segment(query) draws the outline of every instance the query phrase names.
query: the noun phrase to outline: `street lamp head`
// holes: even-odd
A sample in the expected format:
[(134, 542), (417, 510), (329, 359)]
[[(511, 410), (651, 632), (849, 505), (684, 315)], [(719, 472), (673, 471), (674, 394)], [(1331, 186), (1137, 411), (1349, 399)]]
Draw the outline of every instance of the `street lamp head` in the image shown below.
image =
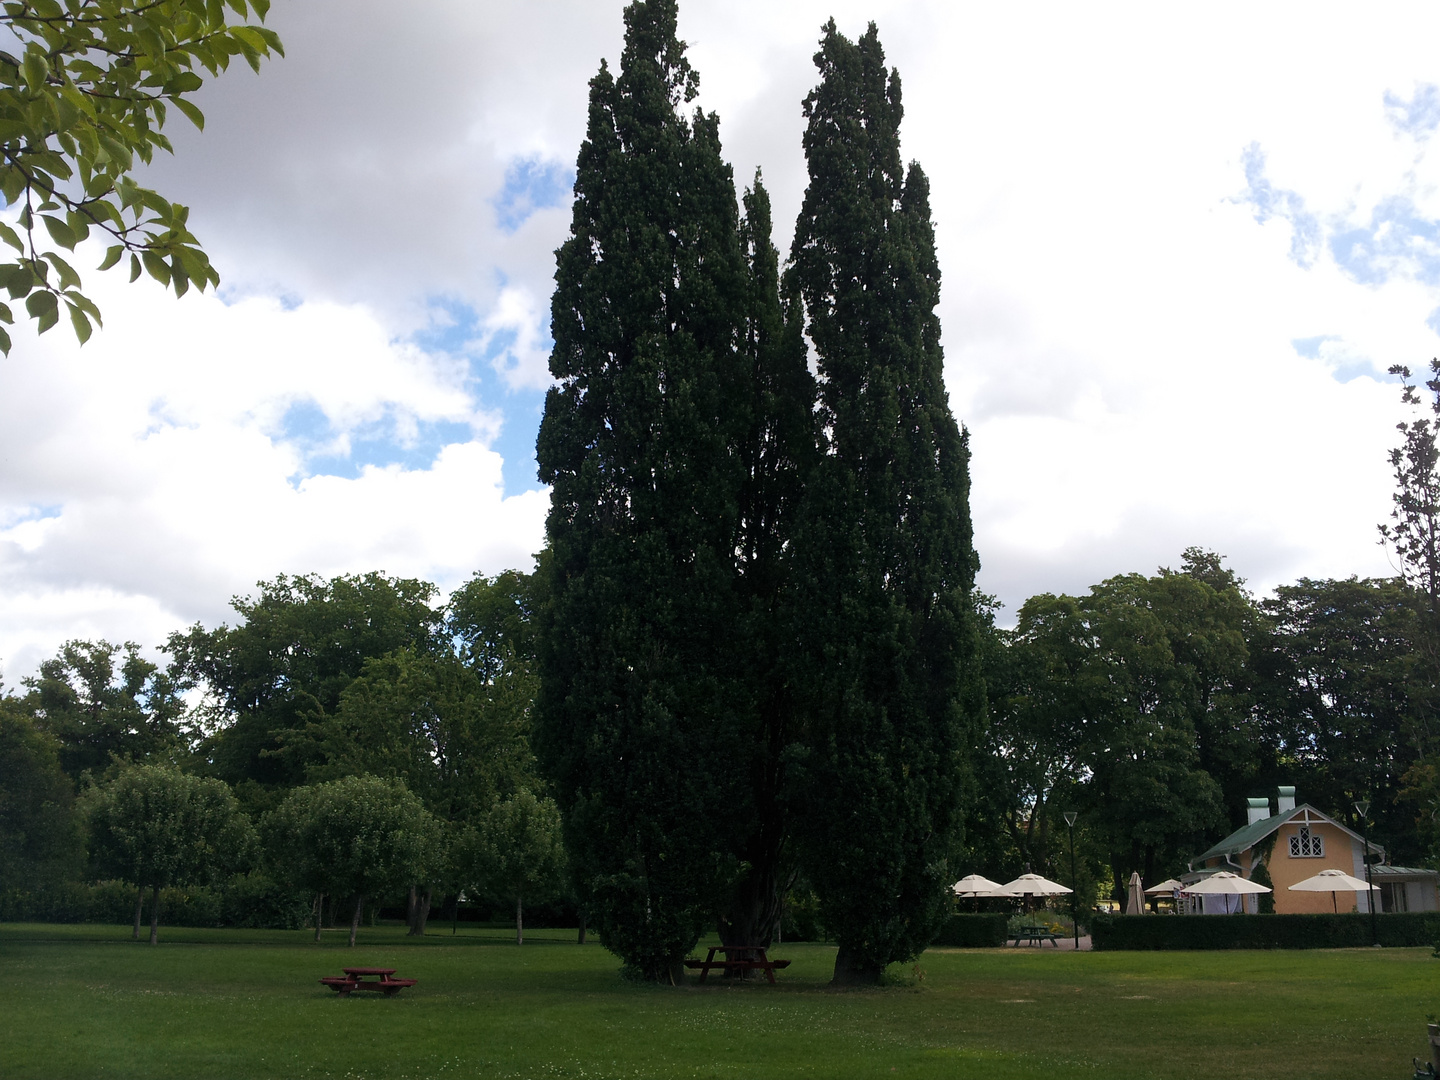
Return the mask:
[(1357, 812), (1362, 819), (1368, 819), (1368, 812), (1370, 805), (1369, 800), (1363, 800), (1354, 802), (1354, 806)]
[(1074, 828), (1073, 827), (1078, 815), (1076, 811), (1066, 811), (1063, 815), (1065, 821), (1068, 827)]

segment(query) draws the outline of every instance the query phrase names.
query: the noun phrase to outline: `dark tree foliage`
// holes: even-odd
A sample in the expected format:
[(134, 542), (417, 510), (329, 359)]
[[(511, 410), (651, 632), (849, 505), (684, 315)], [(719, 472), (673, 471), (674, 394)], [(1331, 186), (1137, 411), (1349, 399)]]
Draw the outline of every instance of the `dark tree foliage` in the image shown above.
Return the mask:
[(745, 758), (735, 764), (748, 772), (750, 802), (734, 807), (743, 840), (737, 853), (743, 869), (719, 918), (720, 939), (731, 944), (770, 944), (778, 930), (784, 896), (797, 871), (786, 811), (788, 746), (795, 736), (792, 721), (799, 703), (791, 678), (791, 651), (799, 616), (795, 606), (793, 538), (806, 477), (818, 458), (814, 380), (807, 367), (802, 314), (794, 298), (781, 301), (777, 252), (771, 243), (771, 203), (757, 171), (754, 187), (744, 193), (740, 240), (748, 267), (741, 349), (750, 373), (747, 425), (740, 451), (746, 474), (740, 490), (739, 536), (735, 547), (743, 616), (736, 636), (735, 677), (748, 679), (750, 708), (743, 717)]
[(566, 818), (567, 848), (586, 884), (590, 917), (605, 943), (641, 978), (668, 979), (716, 911), (736, 874), (749, 801), (743, 717), (752, 707), (732, 648), (747, 611), (737, 584), (736, 554), (747, 463), (741, 453), (750, 389), (739, 324), (748, 286), (731, 171), (721, 158), (716, 116), (684, 113), (699, 83), (677, 39), (675, 0), (652, 0), (627, 7), (625, 45), (618, 80), (603, 66), (590, 85), (589, 124), (578, 159), (571, 236), (558, 252), (551, 371), (559, 384), (549, 392), (537, 447), (541, 478), (552, 486), (547, 555), (539, 567), (544, 589), (536, 747)]
[(0, 694), (0, 888), (32, 888), (66, 879), (76, 871), (84, 855), (74, 808), (74, 787), (60, 767), (58, 741), (38, 728), (18, 699)]
[(317, 575), (283, 576), (259, 584), (259, 596), (231, 600), (242, 621), (208, 631), (199, 625), (170, 637), (167, 645), (180, 680), (204, 687), (210, 696), (209, 723), (213, 733), (202, 748), (209, 770), (232, 785), (252, 810), (273, 806), (284, 790), (304, 782), (306, 768), (324, 760), (308, 728), (334, 713), (346, 688), (363, 672), (366, 661), (405, 648), (427, 653), (437, 647), (442, 614), (432, 605), (437, 590), (429, 583), (371, 572), (362, 576), (346, 575), (327, 580)]
[(138, 762), (155, 757), (176, 757), (184, 748), (185, 740), (181, 725), (185, 707), (170, 676), (139, 655), (139, 646), (131, 641), (120, 647), (108, 642), (69, 641), (53, 659), (42, 662), (37, 676), (23, 680), (29, 692), (22, 703), (41, 728), (58, 740), (60, 765), (72, 779), (104, 772), (113, 761)]
[[(1303, 800), (1356, 826), (1355, 800), (1370, 800), (1375, 837), (1396, 862), (1422, 857), (1415, 829), (1416, 807), (1401, 799), (1407, 773), (1416, 768), (1429, 742), (1431, 684), (1415, 651), (1421, 628), (1413, 591), (1397, 579), (1302, 580), (1280, 588), (1260, 605), (1271, 621), (1271, 630), (1261, 645), (1267, 654), (1270, 679), (1262, 706), (1286, 776), (1303, 794)], [(1423, 787), (1421, 770), (1409, 776), (1412, 786)]]
[(792, 247), (793, 283), (803, 304), (818, 367), (819, 420), (825, 435), (822, 458), (808, 476), (804, 517), (796, 539), (796, 580), (804, 633), (794, 684), (806, 688), (805, 729), (792, 770), (795, 804), (806, 816), (796, 829), (808, 876), (821, 899), (824, 925), (839, 940), (836, 981), (874, 980), (888, 963), (914, 956), (927, 947), (949, 907), (948, 895), (967, 755), (981, 701), (971, 590), (977, 567), (968, 508), (968, 446), (950, 411), (944, 387), (938, 316), (939, 278), (925, 177), (917, 163), (902, 171), (899, 142), (902, 108), (899, 76), (887, 69), (875, 27), (853, 44), (829, 22), (815, 59), (822, 81), (804, 102), (809, 180)]

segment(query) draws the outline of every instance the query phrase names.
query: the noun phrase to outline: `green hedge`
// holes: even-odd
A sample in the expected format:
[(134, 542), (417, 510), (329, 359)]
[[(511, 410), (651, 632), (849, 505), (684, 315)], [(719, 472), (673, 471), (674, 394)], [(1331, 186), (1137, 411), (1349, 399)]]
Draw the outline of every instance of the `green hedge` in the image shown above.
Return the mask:
[[(259, 873), (235, 876), (218, 887), (165, 888), (160, 891), (162, 926), (199, 927), (221, 926), (296, 930), (311, 921), (311, 897), (289, 891)], [(126, 926), (133, 922), (136, 888), (120, 881), (106, 881), (93, 884), (63, 883), (26, 889), (10, 889), (0, 894), (0, 922), (95, 923)], [(150, 918), (150, 892), (146, 889), (142, 919), (147, 926)]]
[(952, 915), (943, 926), (939, 935), (933, 944), (946, 947), (979, 948), (1003, 946), (1007, 939), (1008, 916), (1003, 913), (958, 913)]
[[(1093, 915), (1092, 940), (1095, 950), (1293, 949), (1361, 947), (1372, 945), (1371, 915), (1349, 912), (1345, 914), (1269, 914), (1129, 916), (1102, 914)], [(1380, 945), (1390, 947), (1432, 946), (1440, 940), (1440, 912), (1377, 913), (1374, 926)]]

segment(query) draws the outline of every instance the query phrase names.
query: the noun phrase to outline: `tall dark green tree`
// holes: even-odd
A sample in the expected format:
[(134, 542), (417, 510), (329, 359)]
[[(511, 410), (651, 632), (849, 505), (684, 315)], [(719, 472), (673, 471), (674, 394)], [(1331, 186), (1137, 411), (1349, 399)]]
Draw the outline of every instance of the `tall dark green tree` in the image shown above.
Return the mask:
[(749, 803), (734, 807), (741, 844), (736, 853), (743, 868), (719, 917), (720, 939), (730, 944), (769, 944), (779, 926), (782, 897), (797, 872), (786, 807), (788, 747), (796, 735), (792, 720), (798, 704), (792, 683), (790, 647), (796, 630), (793, 539), (806, 476), (818, 457), (814, 380), (807, 366), (802, 314), (793, 296), (781, 301), (778, 252), (771, 242), (771, 203), (757, 170), (754, 186), (744, 193), (740, 238), (748, 268), (741, 349), (750, 373), (747, 425), (740, 451), (745, 470), (740, 499), (739, 537), (735, 547), (742, 611), (736, 643), (735, 674), (747, 679), (750, 707), (744, 715), (743, 758), (735, 763), (748, 774)]
[(823, 453), (807, 484), (805, 519), (797, 538), (797, 576), (804, 637), (795, 685), (807, 687), (806, 724), (793, 772), (795, 804), (806, 816), (795, 826), (808, 875), (821, 899), (824, 924), (839, 941), (835, 981), (873, 981), (888, 963), (913, 957), (928, 945), (946, 913), (969, 747), (982, 699), (971, 593), (977, 566), (968, 506), (968, 445), (947, 404), (938, 318), (939, 278), (926, 178), (918, 163), (902, 168), (898, 128), (903, 114), (899, 73), (887, 68), (875, 26), (852, 43), (830, 21), (815, 59), (822, 79), (804, 103), (809, 180), (792, 247), (793, 282), (803, 305), (818, 368), (819, 420), (825, 434)]
[(749, 802), (745, 716), (752, 707), (734, 644), (746, 611), (737, 582), (736, 550), (740, 529), (750, 377), (741, 340), (747, 283), (732, 174), (721, 158), (717, 116), (686, 112), (699, 84), (677, 37), (675, 0), (639, 0), (625, 10), (625, 43), (618, 79), (604, 66), (590, 84), (589, 123), (578, 161), (571, 235), (559, 251), (552, 309), (553, 377), (536, 449), (542, 479), (553, 487), (542, 580), (540, 676), (535, 745), (566, 819), (567, 849), (586, 887), (588, 911), (604, 942), (641, 978), (670, 979), (742, 870), (734, 853), (743, 843)]

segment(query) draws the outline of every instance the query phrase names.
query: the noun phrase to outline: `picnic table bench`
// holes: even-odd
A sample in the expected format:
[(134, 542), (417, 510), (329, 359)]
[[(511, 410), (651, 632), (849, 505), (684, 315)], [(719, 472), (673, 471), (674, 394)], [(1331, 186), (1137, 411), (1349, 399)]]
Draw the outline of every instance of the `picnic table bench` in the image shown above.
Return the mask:
[[(685, 959), (685, 967), (700, 970), (699, 982), (704, 983), (710, 971), (714, 969), (733, 971), (764, 970), (768, 980), (772, 985), (776, 983), (774, 971), (789, 966), (790, 960), (772, 960), (768, 958), (765, 947), (756, 946), (733, 946), (720, 945), (711, 947), (705, 960)], [(724, 953), (726, 958), (722, 960), (714, 959), (717, 952)]]
[(1022, 941), (1028, 944), (1035, 944), (1043, 947), (1043, 943), (1047, 940), (1058, 949), (1057, 934), (1043, 927), (1021, 927), (1009, 933), (1009, 940), (1017, 947)]
[(375, 991), (383, 992), (387, 997), (396, 995), (401, 990), (416, 984), (415, 979), (397, 979), (393, 977), (397, 969), (358, 967), (341, 969), (345, 972), (344, 977), (322, 977), (319, 982), (345, 997), (356, 990)]

